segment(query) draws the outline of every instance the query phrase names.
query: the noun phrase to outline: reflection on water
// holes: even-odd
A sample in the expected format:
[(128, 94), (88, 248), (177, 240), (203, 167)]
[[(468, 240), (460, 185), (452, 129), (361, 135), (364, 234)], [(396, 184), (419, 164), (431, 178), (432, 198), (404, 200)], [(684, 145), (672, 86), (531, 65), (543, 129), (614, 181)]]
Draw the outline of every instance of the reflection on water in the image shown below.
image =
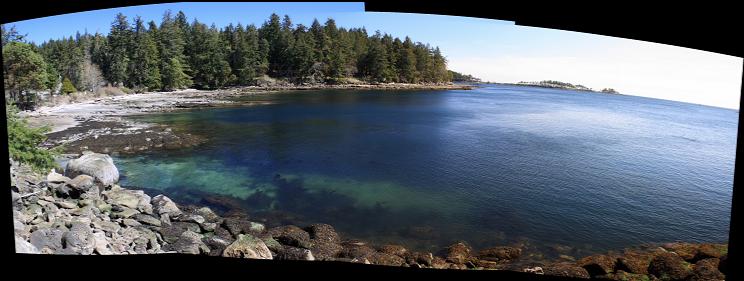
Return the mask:
[(242, 97), (246, 99), (272, 101), (269, 105), (240, 108), (219, 108), (143, 116), (146, 121), (163, 123), (209, 137), (208, 143), (192, 149), (116, 158), (124, 176), (122, 184), (154, 189), (182, 202), (207, 204), (220, 211), (240, 210), (272, 224), (305, 224), (319, 222), (332, 224), (345, 236), (381, 243), (401, 243), (411, 248), (434, 251), (461, 239), (477, 247), (519, 243), (550, 250), (570, 245), (575, 251), (604, 251), (637, 244), (678, 240), (716, 242), (727, 240), (737, 122), (736, 111), (644, 98), (581, 93), (551, 89), (494, 86), (470, 91), (368, 92), (352, 91), (312, 91)]

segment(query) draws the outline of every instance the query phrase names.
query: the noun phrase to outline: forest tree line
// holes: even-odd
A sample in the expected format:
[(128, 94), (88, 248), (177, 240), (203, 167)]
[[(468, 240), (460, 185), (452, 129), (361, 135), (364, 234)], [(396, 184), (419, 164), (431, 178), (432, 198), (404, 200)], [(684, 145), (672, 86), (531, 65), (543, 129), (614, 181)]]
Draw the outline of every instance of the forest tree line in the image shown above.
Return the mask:
[(109, 35), (83, 33), (61, 39), (47, 41), (39, 45), (26, 43), (7, 35), (3, 27), (3, 54), (34, 66), (35, 72), (29, 73), (29, 67), (4, 64), (5, 81), (12, 80), (20, 76), (32, 76), (19, 90), (45, 90), (58, 91), (61, 83), (63, 92), (76, 91), (90, 91), (105, 84), (127, 87), (136, 91), (173, 90), (187, 88), (211, 89), (229, 86), (254, 85), (259, 77), (281, 78), (295, 84), (314, 83), (338, 83), (347, 78), (354, 78), (368, 82), (435, 83), (452, 81), (452, 75), (447, 69), (447, 61), (439, 49), (423, 43), (413, 41), (409, 38), (400, 39), (378, 31), (371, 35), (363, 28), (339, 28), (332, 18), (322, 24), (316, 19), (309, 27), (293, 23), (290, 17), (273, 14), (261, 26), (232, 24), (222, 28), (202, 23), (195, 19), (189, 20), (182, 11), (174, 15), (166, 10), (159, 24), (153, 21), (145, 23), (139, 16), (130, 21), (122, 14), (118, 14), (112, 23)]

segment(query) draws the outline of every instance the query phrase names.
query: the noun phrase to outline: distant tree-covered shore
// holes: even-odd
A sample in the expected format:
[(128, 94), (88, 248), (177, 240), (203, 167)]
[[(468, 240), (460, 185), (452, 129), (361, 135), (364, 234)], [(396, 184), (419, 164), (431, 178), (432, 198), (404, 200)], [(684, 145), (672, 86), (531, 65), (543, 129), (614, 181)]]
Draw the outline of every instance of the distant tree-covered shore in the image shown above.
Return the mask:
[(91, 91), (105, 85), (125, 87), (138, 91), (164, 91), (188, 88), (211, 89), (229, 86), (255, 85), (259, 79), (267, 77), (278, 78), (296, 84), (339, 83), (353, 79), (365, 82), (432, 83), (449, 82), (453, 80), (452, 74), (447, 68), (447, 60), (439, 49), (406, 37), (402, 39), (378, 31), (371, 35), (363, 28), (339, 28), (332, 18), (322, 23), (315, 19), (310, 26), (293, 23), (290, 17), (273, 14), (261, 26), (233, 24), (218, 29), (215, 25), (209, 26), (195, 19), (191, 20), (182, 12), (174, 14), (166, 10), (160, 22), (145, 22), (138, 16), (131, 19), (119, 13), (113, 21), (108, 35), (81, 33), (66, 38), (49, 40), (40, 44), (26, 43), (15, 29), (3, 29), (4, 77), (11, 96), (16, 98), (29, 91), (68, 92), (72, 90)]

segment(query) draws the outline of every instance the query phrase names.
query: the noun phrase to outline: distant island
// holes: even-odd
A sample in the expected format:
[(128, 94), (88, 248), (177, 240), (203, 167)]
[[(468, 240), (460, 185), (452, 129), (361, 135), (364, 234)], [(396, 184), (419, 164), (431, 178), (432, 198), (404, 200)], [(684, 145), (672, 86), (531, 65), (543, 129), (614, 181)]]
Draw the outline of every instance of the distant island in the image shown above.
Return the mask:
[(569, 90), (584, 91), (600, 93), (613, 94), (621, 94), (613, 88), (604, 88), (600, 90), (596, 90), (579, 84), (575, 84), (564, 82), (552, 80), (544, 80), (537, 82), (527, 82), (521, 81), (517, 83), (496, 83), (501, 84), (523, 86), (528, 86), (548, 88), (568, 89)]

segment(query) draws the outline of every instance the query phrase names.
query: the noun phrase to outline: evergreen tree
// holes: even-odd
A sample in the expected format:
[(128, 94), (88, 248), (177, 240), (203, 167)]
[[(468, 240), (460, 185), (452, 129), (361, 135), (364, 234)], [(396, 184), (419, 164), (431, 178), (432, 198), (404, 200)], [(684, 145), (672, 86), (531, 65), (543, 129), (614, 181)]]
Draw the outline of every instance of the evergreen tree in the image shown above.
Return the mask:
[[(300, 24), (295, 25), (289, 17), (272, 14), (259, 28), (255, 26), (229, 25), (221, 29), (193, 20), (191, 24), (184, 13), (179, 11), (175, 17), (167, 10), (159, 24), (152, 22), (147, 25), (137, 16), (131, 24), (124, 15), (118, 14), (112, 23), (109, 35), (85, 33), (43, 43), (37, 48), (45, 63), (44, 89), (58, 88), (60, 77), (68, 78), (73, 87), (83, 90), (91, 90), (107, 80), (115, 85), (125, 85), (140, 90), (173, 90), (194, 86), (198, 88), (215, 88), (231, 85), (253, 85), (257, 77), (268, 75), (275, 78), (283, 78), (295, 83), (318, 82), (332, 82), (338, 79), (354, 77), (377, 82), (432, 83), (452, 81), (453, 75), (447, 68), (447, 61), (439, 48), (422, 43), (414, 43), (408, 36), (404, 40), (378, 32), (369, 37), (365, 28), (346, 28), (337, 26), (332, 18), (321, 24), (316, 18), (309, 28)], [(4, 34), (3, 44), (23, 39), (13, 28), (11, 34)], [(98, 72), (102, 72), (105, 79), (99, 79)]]
[(115, 85), (124, 85), (127, 80), (129, 72), (130, 56), (130, 50), (132, 43), (132, 30), (126, 18), (123, 14), (119, 13), (112, 25), (110, 33), (108, 37), (108, 44), (110, 52), (108, 57), (109, 63), (109, 71), (107, 79)]
[(77, 92), (77, 90), (72, 83), (69, 78), (65, 77), (62, 84), (61, 92), (65, 94), (69, 94), (75, 92)]
[(159, 47), (160, 54), (162, 83), (163, 90), (170, 90), (186, 88), (192, 85), (191, 77), (186, 73), (190, 71), (184, 52), (184, 49), (186, 44), (185, 37), (180, 26), (181, 22), (177, 25), (175, 20), (171, 16), (170, 11), (166, 11), (163, 17), (158, 35)]
[(26, 43), (16, 42), (10, 42), (2, 47), (4, 84), (5, 88), (10, 94), (12, 101), (19, 103), (31, 102), (35, 99), (35, 95), (30, 99), (21, 99), (22, 95), (25, 91), (28, 98), (31, 94), (26, 91), (45, 90), (48, 87), (47, 66), (42, 56), (35, 51), (32, 45)]

